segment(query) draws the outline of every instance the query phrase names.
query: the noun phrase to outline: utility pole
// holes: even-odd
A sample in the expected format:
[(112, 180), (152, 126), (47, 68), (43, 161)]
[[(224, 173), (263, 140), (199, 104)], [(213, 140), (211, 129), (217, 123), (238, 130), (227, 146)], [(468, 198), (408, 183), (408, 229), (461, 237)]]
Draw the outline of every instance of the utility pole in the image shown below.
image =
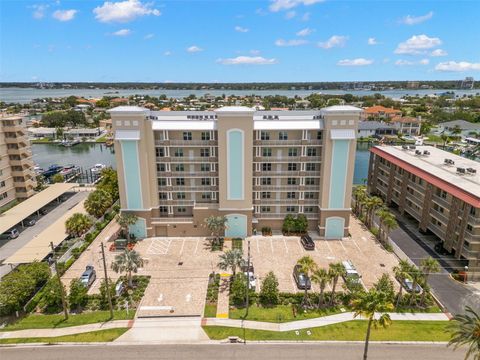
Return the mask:
[(57, 260), (55, 255), (55, 251), (53, 242), (50, 242), (51, 249), (52, 249), (54, 265), (55, 267), (56, 276), (57, 276), (61, 292), (61, 297), (65, 320), (68, 320), (68, 311), (66, 301), (65, 290), (62, 282), (60, 278), (60, 273), (59, 275)]
[(109, 304), (110, 314), (111, 319), (113, 319), (114, 316), (113, 311), (112, 301), (111, 297), (109, 281), (107, 273), (106, 261), (104, 249), (104, 244), (105, 243), (101, 242), (101, 247), (103, 263), (105, 280), (107, 291), (108, 300)]

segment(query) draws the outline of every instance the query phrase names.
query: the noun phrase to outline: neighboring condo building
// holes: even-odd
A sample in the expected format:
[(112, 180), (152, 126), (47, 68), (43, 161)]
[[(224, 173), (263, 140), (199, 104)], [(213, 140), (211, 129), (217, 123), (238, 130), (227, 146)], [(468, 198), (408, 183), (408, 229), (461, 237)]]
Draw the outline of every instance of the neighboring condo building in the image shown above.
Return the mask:
[(419, 229), (423, 232), (430, 232), (436, 235), (442, 243), (444, 248), (453, 254), (456, 258), (464, 260), (474, 274), (479, 272), (480, 260), (480, 163), (430, 146), (377, 146), (372, 148), (369, 167), (368, 187), (369, 193), (380, 195), (389, 206), (398, 207), (400, 212), (408, 214), (418, 222)]
[(34, 194), (34, 189), (36, 186), (36, 181), (30, 143), (26, 135), (26, 129), (22, 122), (22, 116), (14, 116), (0, 115), (0, 207), (16, 199), (24, 199)]
[(228, 223), (225, 235), (229, 237), (244, 237), (267, 226), (279, 231), (287, 214), (304, 214), (309, 222), (309, 230), (316, 230), (325, 238), (341, 238), (348, 235), (351, 191), (353, 179), (357, 124), (362, 110), (351, 106), (335, 106), (316, 111), (258, 111), (245, 107), (224, 107), (214, 111), (150, 111), (141, 107), (123, 106), (110, 110), (115, 138), (115, 149), (122, 209), (134, 212), (139, 218), (132, 230), (139, 236), (199, 236), (210, 235), (203, 220), (211, 215), (225, 215)]

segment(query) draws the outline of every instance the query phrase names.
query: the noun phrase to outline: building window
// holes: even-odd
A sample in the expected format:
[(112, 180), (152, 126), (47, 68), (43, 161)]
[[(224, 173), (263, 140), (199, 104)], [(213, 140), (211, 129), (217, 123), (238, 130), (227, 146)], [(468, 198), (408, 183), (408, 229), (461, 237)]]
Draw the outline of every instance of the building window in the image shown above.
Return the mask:
[(265, 171), (271, 171), (272, 164), (270, 163), (262, 163), (262, 170)]
[(472, 225), (468, 224), (467, 225), (467, 230), (471, 232), (473, 231), (473, 229)]
[(176, 194), (176, 198), (180, 200), (182, 200), (186, 198), (185, 194), (184, 192), (180, 192)]
[(316, 148), (307, 148), (307, 156), (315, 156), (317, 155), (316, 150)]
[(306, 171), (316, 171), (316, 164), (314, 163), (307, 163), (306, 166)]
[(163, 147), (159, 148), (156, 148), (156, 157), (163, 157), (165, 156), (165, 152)]
[(304, 198), (307, 199), (314, 199), (315, 197), (315, 193), (313, 192), (305, 192), (304, 194)]
[(186, 213), (186, 208), (184, 207), (178, 207), (177, 210), (178, 213)]
[(272, 155), (272, 149), (270, 148), (263, 148), (262, 151), (262, 156), (265, 157), (271, 157)]
[(472, 207), (470, 209), (470, 214), (471, 216), (475, 216), (476, 214), (476, 208)]
[(208, 132), (202, 132), (201, 135), (201, 139), (205, 141), (211, 140), (210, 139), (210, 133)]
[(204, 172), (209, 172), (211, 168), (210, 169), (210, 164), (201, 164), (201, 171)]
[(202, 197), (203, 200), (210, 200), (211, 198), (211, 193), (202, 193), (201, 197)]
[(288, 171), (297, 171), (297, 164), (295, 163), (288, 163)]
[(322, 140), (322, 138), (323, 132), (321, 131), (317, 131), (317, 140)]
[(175, 167), (175, 171), (178, 172), (183, 172), (184, 170), (184, 164), (176, 164)]
[(190, 132), (183, 132), (183, 140), (188, 141), (192, 140), (192, 133)]
[(161, 206), (159, 207), (160, 213), (168, 213), (168, 207), (164, 206)]
[(271, 208), (267, 206), (262, 206), (261, 209), (261, 213), (269, 213), (271, 210)]
[(292, 213), (296, 212), (296, 207), (294, 206), (287, 206), (286, 208), (286, 212), (288, 213)]
[(279, 140), (288, 140), (288, 133), (285, 131), (280, 131), (279, 134)]
[(165, 164), (157, 164), (157, 172), (165, 172)]
[(287, 192), (287, 199), (295, 199), (296, 197), (296, 193), (294, 192)]
[(159, 194), (159, 199), (162, 200), (166, 200), (167, 198), (167, 193), (162, 193), (164, 192), (160, 193)]
[(200, 156), (203, 157), (210, 157), (210, 150), (207, 148), (201, 148), (200, 151)]
[(288, 151), (288, 156), (291, 157), (296, 157), (298, 153), (297, 148), (289, 148)]
[(164, 178), (160, 178), (156, 180), (158, 181), (157, 182), (159, 186), (166, 186), (166, 179)]
[(179, 186), (184, 186), (185, 184), (185, 179), (183, 178), (176, 178), (176, 185)]
[(261, 178), (261, 184), (264, 185), (271, 185), (271, 178)]
[(315, 185), (315, 178), (305, 178), (305, 185)]
[(313, 213), (315, 212), (315, 208), (313, 207), (305, 207), (304, 210), (305, 213)]
[(210, 186), (211, 184), (210, 178), (202, 178), (201, 180), (201, 184), (204, 186)]
[(271, 197), (271, 192), (262, 192), (261, 195), (262, 199), (270, 199)]
[(287, 178), (287, 184), (290, 185), (296, 185), (297, 183), (296, 178)]
[(265, 131), (261, 131), (261, 140), (270, 140), (270, 135), (269, 133)]
[(183, 157), (183, 149), (181, 148), (177, 148), (176, 150), (175, 148), (174, 156), (177, 157)]

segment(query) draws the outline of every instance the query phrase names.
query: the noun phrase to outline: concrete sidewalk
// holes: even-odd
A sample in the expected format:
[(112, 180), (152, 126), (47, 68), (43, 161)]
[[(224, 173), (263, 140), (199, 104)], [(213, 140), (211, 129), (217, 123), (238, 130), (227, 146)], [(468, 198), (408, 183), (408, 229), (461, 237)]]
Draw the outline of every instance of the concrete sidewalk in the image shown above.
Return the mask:
[(228, 319), (229, 313), (229, 297), (230, 279), (231, 275), (226, 273), (222, 273), (220, 277), (220, 283), (217, 302), (217, 310), (216, 317), (223, 319)]
[(133, 323), (133, 320), (116, 320), (111, 322), (98, 323), (76, 326), (62, 328), (36, 329), (31, 329), (11, 331), (0, 332), (0, 339), (17, 338), (53, 337), (76, 334), (109, 329), (131, 327)]
[[(353, 312), (344, 312), (346, 313), (337, 314), (318, 318), (281, 323), (262, 322), (256, 321), (230, 319), (208, 318), (203, 320), (203, 325), (234, 327), (240, 327), (250, 329), (273, 331), (279, 331), (279, 332), (320, 327), (353, 320), (364, 320), (361, 318), (354, 318)], [(424, 321), (447, 321), (449, 320), (448, 316), (442, 313), (389, 313), (390, 316), (393, 321), (403, 320)]]

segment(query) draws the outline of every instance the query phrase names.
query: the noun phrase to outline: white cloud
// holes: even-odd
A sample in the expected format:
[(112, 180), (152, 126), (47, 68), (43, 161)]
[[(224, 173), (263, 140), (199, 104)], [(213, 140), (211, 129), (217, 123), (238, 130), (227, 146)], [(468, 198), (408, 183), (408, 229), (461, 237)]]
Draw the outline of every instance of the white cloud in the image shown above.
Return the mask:
[(155, 36), (153, 35), (155, 34), (151, 33), (146, 35), (145, 34), (144, 39), (149, 40), (147, 39), (151, 39)]
[(131, 34), (131, 30), (129, 29), (122, 29), (117, 31), (113, 33), (112, 34), (112, 35), (117, 36), (127, 36)]
[(457, 62), (455, 61), (449, 61), (447, 62), (443, 62), (436, 65), (435, 70), (439, 71), (452, 72), (474, 71), (480, 71), (480, 63), (472, 63), (464, 61)]
[(445, 50), (441, 49), (437, 49), (433, 51), (430, 54), (430, 56), (434, 57), (438, 57), (447, 56), (448, 54)]
[(262, 52), (259, 50), (253, 49), (249, 51), (250, 54), (254, 55), (258, 55)]
[(296, 33), (297, 36), (307, 36), (311, 34), (314, 30), (309, 28), (305, 28), (301, 30)]
[(373, 64), (373, 60), (369, 59), (361, 58), (357, 58), (355, 59), (347, 59), (339, 60), (337, 63), (337, 65), (342, 66), (365, 66)]
[(170, 51), (166, 51), (162, 54), (165, 56), (171, 56), (172, 54), (172, 52)]
[(438, 46), (442, 44), (442, 42), (439, 38), (435, 37), (429, 37), (424, 34), (419, 35), (415, 35), (408, 39), (404, 42), (400, 43), (395, 50), (394, 53), (399, 54), (403, 54), (416, 55), (425, 53), (428, 50)]
[(271, 0), (271, 3), (269, 7), (270, 11), (275, 12), (291, 9), (301, 5), (307, 6), (322, 2), (325, 0)]
[(73, 20), (75, 16), (78, 11), (74, 9), (70, 9), (68, 10), (56, 10), (53, 14), (52, 16), (57, 20), (64, 22), (68, 21)]
[(303, 17), (302, 15), (301, 21), (306, 22), (310, 20), (310, 15), (312, 15), (308, 12), (304, 13)]
[(143, 3), (139, 0), (124, 0), (126, 1), (114, 2), (110, 2), (106, 1), (102, 6), (96, 7), (93, 11), (97, 20), (101, 22), (119, 22), (123, 23), (132, 21), (139, 17), (149, 15), (160, 16), (161, 12), (157, 9), (152, 9), (152, 3)]
[(428, 60), (430, 59), (424, 59), (417, 61), (413, 61), (401, 59), (399, 61), (398, 59), (395, 63), (396, 66), (407, 66), (424, 65), (428, 65), (430, 61)]
[(249, 31), (249, 30), (250, 29), (239, 26), (235, 26), (234, 30), (238, 32), (245, 33)]
[(203, 49), (195, 45), (189, 47), (185, 50), (190, 53), (194, 53), (203, 51)]
[(286, 19), (291, 19), (295, 17), (296, 16), (296, 12), (294, 11), (290, 11), (286, 13), (285, 16)]
[(35, 4), (37, 5), (32, 5), (31, 7), (33, 10), (32, 16), (36, 19), (40, 19), (44, 18), (46, 10), (48, 9), (49, 5), (41, 4)]
[(422, 23), (432, 18), (433, 17), (433, 13), (431, 10), (430, 12), (424, 15), (420, 16), (414, 16), (408, 15), (401, 19), (400, 22), (407, 25), (414, 25)]
[(284, 47), (297, 46), (304, 45), (308, 43), (308, 41), (303, 39), (295, 39), (289, 40), (279, 39), (275, 41), (275, 45), (280, 47)]
[(371, 37), (369, 37), (367, 43), (368, 41), (368, 45), (377, 45), (378, 43), (376, 39), (377, 38)]
[(316, 45), (321, 48), (328, 49), (336, 47), (341, 47), (345, 46), (347, 39), (348, 41), (348, 36), (334, 35), (333, 36), (329, 38), (326, 42), (320, 42)]
[(276, 64), (277, 60), (274, 58), (269, 59), (259, 56), (249, 57), (251, 56), (237, 56), (239, 57), (223, 59), (218, 59), (217, 62), (218, 63), (226, 65), (244, 65), (242, 64), (249, 65), (269, 65)]

